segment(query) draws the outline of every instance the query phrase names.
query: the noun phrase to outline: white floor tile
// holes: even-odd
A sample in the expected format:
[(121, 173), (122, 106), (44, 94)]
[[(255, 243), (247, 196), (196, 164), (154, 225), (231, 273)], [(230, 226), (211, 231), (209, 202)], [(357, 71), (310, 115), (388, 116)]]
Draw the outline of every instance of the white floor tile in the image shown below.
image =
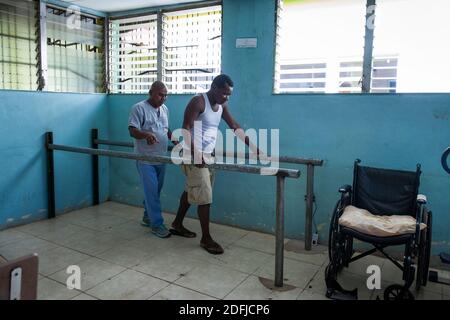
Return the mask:
[[(81, 291), (85, 291), (118, 274), (124, 271), (125, 268), (102, 260), (95, 258), (90, 258), (83, 261), (78, 264), (80, 268), (81, 274)], [(65, 284), (67, 280), (70, 275), (64, 269), (49, 276), (49, 278), (53, 279), (61, 283)]]
[(297, 300), (330, 300), (324, 295), (326, 294), (320, 294), (312, 292), (308, 290), (304, 290), (298, 297)]
[(38, 287), (37, 300), (67, 300), (72, 298), (80, 294), (80, 291), (74, 289), (70, 290), (64, 285), (60, 283), (50, 279), (46, 278), (41, 278), (38, 282)]
[(17, 231), (14, 229), (8, 229), (0, 231), (0, 247), (4, 246), (13, 242), (14, 242), (28, 238), (32, 237), (32, 236), (28, 234), (23, 232)]
[[(276, 245), (275, 236), (273, 235), (255, 232), (250, 232), (232, 244), (243, 247), (260, 251), (271, 254), (275, 254), (275, 249)], [(285, 242), (289, 241), (286, 238)]]
[(112, 248), (97, 255), (97, 257), (110, 262), (116, 264), (129, 268), (133, 267), (137, 265), (149, 257), (149, 253), (126, 244), (127, 245), (120, 245)]
[(33, 253), (37, 253), (38, 255), (47, 250), (58, 247), (53, 243), (34, 237), (28, 237), (23, 239), (10, 243), (4, 246), (0, 247), (0, 253), (8, 260), (9, 260)]
[(175, 283), (181, 286), (221, 299), (223, 298), (243, 281), (248, 275), (244, 273), (231, 269), (209, 264), (205, 264), (192, 270), (182, 277), (178, 279)]
[(82, 261), (91, 257), (81, 253), (67, 248), (61, 247), (56, 248), (45, 251), (39, 255), (39, 273), (45, 276), (52, 274), (60, 270), (66, 270), (68, 266), (72, 265), (76, 265)]
[(296, 240), (290, 240), (285, 243), (284, 249), (284, 256), (291, 259), (311, 263), (316, 265), (321, 266), (328, 261), (328, 254), (327, 247), (321, 245), (315, 246), (311, 246), (311, 250), (307, 251), (305, 247), (304, 241)]
[[(318, 271), (320, 267), (312, 264), (290, 259), (285, 258), (283, 265), (283, 282), (300, 288), (304, 289), (308, 283)], [(255, 272), (254, 274), (261, 277), (271, 279), (275, 279), (275, 257), (273, 259)]]
[[(324, 271), (328, 261), (327, 247), (323, 246), (313, 246), (311, 251), (305, 251), (303, 241), (285, 239), (283, 288), (273, 287), (275, 264), (275, 239), (274, 235), (239, 229), (228, 226), (211, 223), (210, 227), (213, 238), (225, 248), (223, 255), (211, 255), (200, 247), (201, 231), (199, 220), (188, 217), (184, 220), (185, 227), (197, 233), (197, 238), (184, 238), (176, 235), (164, 240), (152, 235), (149, 229), (140, 225), (144, 208), (113, 202), (106, 203), (59, 215), (54, 219), (40, 221), (0, 231), (0, 253), (9, 260), (31, 253), (37, 253), (39, 257), (38, 298), (43, 299), (173, 299), (177, 300), (228, 299), (288, 299), (311, 300), (325, 299), (326, 289)], [(352, 263), (339, 274), (338, 281), (346, 289), (358, 288), (359, 300), (382, 298), (384, 289), (392, 283), (403, 283), (401, 271), (386, 259), (372, 255)], [(411, 290), (418, 300), (450, 300), (450, 290), (448, 285), (430, 282), (417, 293), (412, 285)], [(66, 281), (70, 275), (65, 272), (68, 265), (78, 265), (81, 269), (81, 289), (88, 292), (67, 289)], [(371, 265), (381, 266), (382, 286), (380, 290), (368, 290), (366, 282), (368, 277), (367, 268)], [(175, 214), (163, 213), (166, 225), (170, 228)]]
[(150, 300), (216, 300), (215, 298), (202, 294), (192, 290), (188, 289), (172, 284), (167, 287), (163, 289), (151, 297)]
[(157, 292), (169, 285), (169, 283), (132, 270), (127, 270), (103, 282), (89, 290), (86, 293), (102, 300), (144, 300), (149, 298)]
[(82, 232), (78, 234), (69, 237), (61, 242), (62, 245), (89, 255), (97, 255), (108, 250), (117, 246), (127, 244), (129, 241), (114, 234), (104, 232), (94, 231), (90, 231), (88, 232)]
[(237, 246), (230, 245), (230, 246), (224, 248), (224, 253), (220, 255), (212, 255), (198, 245), (194, 250), (190, 250), (190, 255), (204, 261), (237, 270), (248, 274), (252, 274), (259, 268), (267, 263), (273, 258), (273, 255)]
[(153, 255), (151, 255), (134, 267), (133, 269), (169, 282), (173, 282), (189, 273), (193, 269), (203, 264), (196, 259), (187, 257), (183, 255), (178, 255), (174, 254), (170, 251), (168, 251), (163, 253), (163, 252)]
[(118, 216), (102, 214), (103, 215), (97, 215), (91, 218), (92, 219), (81, 220), (77, 222), (71, 222), (79, 226), (95, 230), (102, 231), (106, 231), (110, 230), (115, 226), (119, 226), (129, 221), (130, 220)]
[(134, 240), (138, 238), (150, 234), (150, 228), (142, 226), (139, 221), (132, 220), (119, 225), (114, 225), (109, 229), (104, 233), (106, 233), (118, 236), (127, 240)]
[(71, 300), (99, 300), (97, 299), (96, 298), (91, 296), (84, 293), (82, 293), (72, 298)]
[[(266, 287), (260, 280), (257, 276), (250, 276), (242, 283), (230, 293), (226, 297), (225, 299), (234, 300), (295, 300), (302, 290), (303, 289), (292, 286), (286, 285), (281, 288), (277, 288), (272, 285), (273, 289)], [(265, 283), (270, 283), (273, 281), (267, 278)]]

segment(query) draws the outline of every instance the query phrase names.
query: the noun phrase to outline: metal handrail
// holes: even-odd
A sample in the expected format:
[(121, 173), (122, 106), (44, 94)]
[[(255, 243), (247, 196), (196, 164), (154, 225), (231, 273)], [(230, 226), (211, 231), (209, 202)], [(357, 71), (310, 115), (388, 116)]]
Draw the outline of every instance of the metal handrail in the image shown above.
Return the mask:
[[(315, 200), (314, 193), (314, 166), (323, 166), (323, 160), (319, 159), (311, 159), (285, 156), (281, 156), (276, 159), (278, 163), (287, 163), (305, 165), (307, 166), (306, 193), (305, 198), (306, 205), (305, 212), (305, 250), (311, 250), (312, 242), (313, 211), (313, 204)], [(92, 129), (92, 144), (95, 148), (99, 145), (108, 145), (126, 147), (134, 147), (132, 142), (115, 141), (111, 140), (98, 139), (98, 129)], [(240, 153), (236, 152), (232, 153), (226, 153), (222, 151), (216, 151), (215, 154), (230, 157), (245, 159), (252, 157), (249, 153)], [(174, 147), (169, 146), (169, 151)]]
[[(93, 166), (94, 204), (99, 204), (99, 197), (98, 156), (105, 156), (148, 161), (152, 161), (182, 165), (182, 158), (178, 158), (163, 156), (149, 156), (126, 152), (97, 149), (97, 143), (93, 141), (98, 139), (98, 131), (94, 129), (92, 132), (92, 143), (94, 148), (77, 147), (55, 144), (53, 142), (53, 132), (46, 132), (45, 146), (47, 157), (47, 177), (49, 218), (53, 218), (56, 216), (55, 207), (55, 195), (54, 158), (53, 153), (55, 150), (88, 154), (93, 156)], [(275, 278), (274, 283), (278, 288), (283, 286), (284, 237), (284, 186), (285, 178), (300, 178), (300, 171), (291, 169), (274, 168), (273, 173), (277, 179), (276, 183), (277, 187), (276, 198), (276, 236), (275, 263)], [(256, 174), (261, 174), (268, 175), (267, 168), (268, 167), (218, 163), (204, 165), (207, 167), (222, 170), (242, 172)]]
[[(294, 157), (284, 156), (280, 156), (277, 160), (281, 163), (287, 163), (307, 165), (322, 166), (324, 161), (320, 159), (313, 159)], [(132, 147), (134, 146), (132, 142), (115, 141), (111, 140), (98, 139), (94, 139), (93, 142), (99, 145), (107, 145), (127, 147)], [(221, 154), (224, 156), (232, 156), (240, 158), (247, 158), (250, 156), (249, 153), (241, 154), (234, 152), (234, 154), (229, 153), (225, 153), (222, 151), (215, 151), (216, 155)], [(173, 147), (169, 145), (168, 149), (170, 152)]]
[[(178, 157), (160, 156), (154, 156), (142, 155), (134, 153), (116, 151), (100, 149), (96, 149), (83, 147), (77, 147), (55, 144), (50, 143), (47, 147), (52, 150), (58, 150), (71, 152), (105, 156), (145, 161), (175, 164), (183, 162), (183, 158)], [(203, 166), (215, 169), (229, 171), (242, 172), (254, 174), (269, 175), (279, 175), (291, 178), (299, 178), (300, 174), (299, 170), (279, 168), (273, 168), (276, 170), (270, 170), (270, 167), (257, 166), (233, 164), (217, 163), (212, 164), (206, 164)], [(194, 165), (193, 163), (188, 165)]]

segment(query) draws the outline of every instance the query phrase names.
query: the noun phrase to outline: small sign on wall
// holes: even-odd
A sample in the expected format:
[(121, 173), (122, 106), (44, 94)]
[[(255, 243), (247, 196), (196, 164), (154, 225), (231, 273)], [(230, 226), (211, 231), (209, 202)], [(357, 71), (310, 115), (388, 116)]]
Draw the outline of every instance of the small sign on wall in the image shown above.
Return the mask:
[(257, 38), (237, 38), (236, 41), (236, 48), (256, 48), (257, 46)]

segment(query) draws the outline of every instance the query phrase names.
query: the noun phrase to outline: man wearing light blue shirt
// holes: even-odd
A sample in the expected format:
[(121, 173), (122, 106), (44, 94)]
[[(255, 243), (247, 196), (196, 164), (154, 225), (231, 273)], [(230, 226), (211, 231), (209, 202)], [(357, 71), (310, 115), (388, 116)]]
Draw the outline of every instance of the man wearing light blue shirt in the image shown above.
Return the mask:
[[(151, 156), (167, 155), (168, 141), (172, 138), (172, 134), (169, 128), (169, 113), (167, 108), (164, 103), (167, 97), (167, 89), (163, 82), (159, 81), (155, 81), (152, 85), (149, 94), (149, 99), (140, 102), (134, 105), (131, 110), (128, 125), (129, 133), (134, 139), (134, 151), (139, 154)], [(165, 164), (161, 163), (137, 160), (136, 165), (144, 191), (144, 216), (141, 224), (151, 227), (152, 233), (161, 238), (168, 238), (171, 234), (164, 224), (161, 210), (160, 193), (163, 186), (165, 171)], [(173, 141), (174, 145), (179, 142)]]

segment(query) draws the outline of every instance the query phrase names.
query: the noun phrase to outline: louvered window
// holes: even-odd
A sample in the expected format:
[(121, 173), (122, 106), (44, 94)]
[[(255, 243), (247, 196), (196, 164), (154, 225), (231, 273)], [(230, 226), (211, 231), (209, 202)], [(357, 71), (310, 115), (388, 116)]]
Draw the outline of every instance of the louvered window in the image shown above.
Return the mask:
[(104, 54), (103, 19), (88, 16), (69, 10), (47, 7), (47, 13), (46, 26), (47, 32), (48, 82), (44, 90), (50, 91), (65, 92), (88, 92), (93, 93), (104, 92), (105, 83), (104, 76)]
[(220, 73), (221, 49), (221, 6), (179, 11), (164, 14), (163, 35), (164, 35), (163, 60), (163, 79), (166, 83), (170, 92), (175, 93), (183, 93), (202, 92), (208, 89), (214, 77)]
[(162, 80), (167, 86), (170, 93), (188, 93), (201, 92), (208, 89), (213, 78), (220, 73), (221, 49), (221, 6), (209, 6), (200, 8), (158, 13), (134, 17), (112, 18), (109, 25), (109, 67), (110, 89), (111, 93), (147, 93), (152, 83), (156, 80)]
[(450, 46), (447, 41), (450, 37), (450, 25), (447, 17), (450, 6), (450, 0), (430, 0), (426, 4), (421, 0), (330, 0), (324, 1), (278, 0), (275, 62), (274, 71), (274, 93), (393, 93), (416, 92), (450, 92), (450, 82), (447, 77), (450, 72)]
[(36, 33), (38, 20), (37, 17), (38, 13), (37, 2), (33, 1), (7, 0), (0, 0), (0, 72), (1, 76), (0, 83), (0, 89), (27, 90), (37, 90), (37, 64), (36, 59), (37, 37)]
[(137, 17), (111, 20), (109, 32), (109, 49), (110, 91), (114, 93), (140, 93), (147, 92), (152, 82), (157, 79), (157, 15), (148, 15)]

